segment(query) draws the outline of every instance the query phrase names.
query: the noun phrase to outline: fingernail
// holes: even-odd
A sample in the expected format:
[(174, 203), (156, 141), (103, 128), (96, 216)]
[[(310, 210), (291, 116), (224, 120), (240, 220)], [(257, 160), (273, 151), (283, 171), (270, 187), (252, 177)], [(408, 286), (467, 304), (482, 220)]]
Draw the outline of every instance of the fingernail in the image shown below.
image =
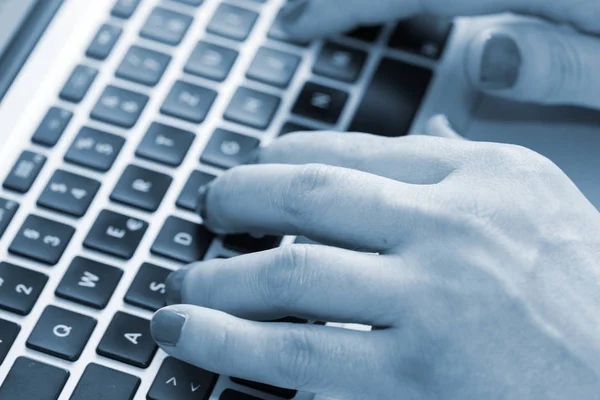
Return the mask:
[(209, 183), (199, 188), (198, 193), (196, 210), (201, 217), (204, 222), (207, 218), (207, 200), (211, 183)]
[(288, 4), (282, 9), (281, 14), (282, 21), (286, 23), (292, 24), (296, 22), (300, 19), (307, 9), (309, 4), (309, 0), (296, 0)]
[(161, 309), (154, 314), (151, 323), (151, 333), (154, 340), (160, 345), (171, 346), (175, 346), (178, 344), (182, 330), (186, 321), (186, 315), (182, 313), (173, 311), (168, 309)]
[(514, 39), (507, 35), (503, 34), (493, 34), (486, 42), (484, 46), (480, 74), (480, 83), (484, 89), (493, 90), (508, 89), (514, 87), (518, 81), (520, 70), (522, 63), (522, 55), (517, 44)]
[(188, 272), (188, 268), (183, 268), (169, 274), (165, 282), (166, 288), (166, 305), (182, 304), (182, 293), (183, 283)]

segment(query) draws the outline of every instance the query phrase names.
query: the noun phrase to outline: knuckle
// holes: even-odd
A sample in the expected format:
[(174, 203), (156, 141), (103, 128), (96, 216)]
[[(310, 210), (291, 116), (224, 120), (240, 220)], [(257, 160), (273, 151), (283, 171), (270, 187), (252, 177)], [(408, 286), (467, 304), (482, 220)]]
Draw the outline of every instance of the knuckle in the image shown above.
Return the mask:
[(262, 276), (260, 280), (262, 283), (262, 296), (267, 304), (277, 308), (287, 308), (298, 302), (298, 300), (302, 293), (301, 287), (301, 283), (304, 282), (308, 264), (309, 251), (309, 247), (305, 245), (292, 245), (282, 247), (275, 252), (272, 260), (262, 270)]
[(282, 380), (286, 386), (297, 389), (307, 388), (313, 385), (313, 372), (318, 370), (315, 364), (315, 352), (310, 340), (309, 331), (305, 329), (292, 327), (284, 332), (282, 340), (282, 351), (278, 352), (279, 355), (276, 362), (276, 373)]
[(319, 192), (330, 185), (332, 180), (333, 171), (332, 167), (320, 164), (308, 164), (299, 168), (295, 175), (289, 182), (288, 190), (283, 193), (282, 205), (283, 211), (293, 221), (301, 222), (305, 223), (307, 219), (313, 217), (317, 209), (315, 206), (319, 199)]

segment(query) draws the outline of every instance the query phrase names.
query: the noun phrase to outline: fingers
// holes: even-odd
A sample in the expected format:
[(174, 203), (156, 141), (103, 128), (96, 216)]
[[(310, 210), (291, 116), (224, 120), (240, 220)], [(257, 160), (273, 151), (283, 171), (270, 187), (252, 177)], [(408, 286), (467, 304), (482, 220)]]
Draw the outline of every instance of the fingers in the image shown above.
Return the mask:
[(217, 232), (230, 233), (251, 232), (267, 234), (285, 234), (306, 236), (318, 242), (361, 250), (384, 251), (397, 247), (399, 241), (406, 239), (403, 234), (412, 235), (411, 227), (417, 219), (428, 217), (421, 198), (428, 189), (421, 185), (410, 185), (360, 171), (317, 164), (297, 166), (272, 164), (244, 166), (229, 170), (206, 187), (204, 199), (199, 200), (201, 214), (207, 226)]
[(335, 387), (342, 383), (347, 383), (351, 381), (348, 377), (359, 377), (366, 373), (375, 374), (382, 371), (381, 360), (384, 353), (379, 347), (378, 335), (386, 335), (385, 331), (373, 332), (362, 332), (321, 326), (278, 323), (260, 323), (243, 320), (218, 311), (191, 305), (180, 305), (164, 308), (155, 314), (151, 323), (151, 332), (158, 344), (169, 354), (184, 361), (219, 374), (257, 381), (283, 387), (327, 394), (337, 391), (340, 395), (359, 387)]
[(467, 68), (472, 82), (482, 91), (508, 99), (546, 104), (565, 104), (596, 108), (600, 108), (600, 77), (597, 72), (600, 61), (600, 39), (576, 33), (567, 29), (559, 29), (555, 26), (544, 24), (522, 23), (500, 25), (484, 32), (471, 43), (467, 56)]
[(412, 184), (434, 184), (440, 182), (458, 167), (469, 149), (468, 145), (419, 136), (411, 136), (399, 138), (389, 138), (357, 133), (323, 132), (307, 132), (287, 135), (271, 143), (271, 145), (261, 151), (259, 162), (265, 164), (296, 164), (301, 165), (311, 163), (323, 164), (354, 169)]
[(173, 304), (187, 303), (218, 310), (243, 318), (266, 321), (292, 316), (313, 320), (362, 324), (366, 325), (389, 326), (394, 322), (394, 310), (397, 306), (390, 301), (391, 295), (398, 290), (397, 271), (403, 269), (397, 260), (393, 266), (386, 264), (384, 256), (360, 253), (336, 248), (316, 245), (291, 245), (268, 251), (240, 256), (228, 259), (216, 259), (195, 264), (172, 274), (167, 281), (168, 303)]
[(431, 118), (428, 122), (425, 128), (425, 134), (431, 136), (450, 139), (465, 140), (462, 136), (455, 132), (450, 123), (448, 119), (445, 115), (438, 115)]
[(579, 0), (576, 5), (570, 0), (539, 1), (535, 0), (456, 0), (452, 1), (442, 0), (379, 0), (375, 1), (355, 0), (295, 0), (287, 5), (283, 12), (284, 28), (292, 35), (300, 39), (312, 39), (350, 30), (359, 25), (368, 25), (410, 17), (420, 14), (429, 14), (445, 16), (459, 16), (491, 14), (508, 11), (513, 11), (539, 15), (557, 21), (569, 23), (584, 31), (600, 33), (600, 3), (596, 0)]

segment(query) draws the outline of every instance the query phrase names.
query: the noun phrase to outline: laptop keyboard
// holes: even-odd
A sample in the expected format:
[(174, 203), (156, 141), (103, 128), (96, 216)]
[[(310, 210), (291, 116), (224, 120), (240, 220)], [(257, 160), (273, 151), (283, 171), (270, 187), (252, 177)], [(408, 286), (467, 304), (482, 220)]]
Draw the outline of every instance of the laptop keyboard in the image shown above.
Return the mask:
[[(166, 356), (158, 350), (149, 333), (150, 314), (165, 305), (165, 279), (172, 270), (207, 257), (227, 257), (279, 247), (282, 237), (241, 235), (218, 237), (206, 229), (195, 212), (198, 190), (225, 170), (249, 162), (258, 147), (274, 137), (300, 130), (355, 130), (386, 136), (406, 135), (424, 97), (451, 30), (451, 22), (422, 18), (382, 27), (365, 27), (321, 43), (299, 43), (288, 38), (274, 12), (268, 25), (260, 23), (273, 0), (163, 0), (118, 0), (102, 25), (95, 32), (81, 62), (76, 65), (31, 137), (31, 147), (24, 149), (4, 179), (0, 193), (0, 239), (9, 244), (7, 258), (0, 263), (0, 365), (9, 357), (11, 365), (0, 387), (0, 400), (112, 399), (191, 400), (255, 400), (304, 398), (294, 391), (235, 378), (224, 378)], [(136, 28), (138, 38), (125, 51), (115, 51), (142, 8), (146, 14)], [(200, 35), (193, 24), (210, 3), (215, 6)], [(111, 59), (118, 60), (110, 83), (97, 89)], [(191, 40), (195, 41), (182, 63), (177, 57), (178, 48)], [(81, 106), (90, 102), (89, 118), (74, 125)], [(244, 57), (244, 46), (251, 39), (260, 45), (251, 57)], [(219, 88), (237, 77), (243, 82), (228, 94)], [(158, 112), (147, 125), (144, 118), (158, 96)], [(210, 132), (203, 124), (213, 120), (218, 107), (221, 120)], [(56, 305), (39, 300), (47, 290), (55, 294)], [(173, 84), (159, 96), (154, 92), (170, 76)], [(51, 165), (55, 168), (41, 185), (35, 183)], [(76, 368), (92, 347), (94, 354), (83, 366)], [(79, 246), (76, 255), (68, 260), (65, 254), (74, 246)], [(22, 327), (35, 314), (31, 329)], [(179, 72), (171, 69), (173, 62), (181, 62)], [(248, 61), (240, 76), (238, 63)], [(60, 150), (58, 165), (50, 160)], [(168, 216), (158, 221), (154, 213)], [(94, 88), (98, 98), (89, 97)], [(149, 379), (146, 369), (155, 371)]]

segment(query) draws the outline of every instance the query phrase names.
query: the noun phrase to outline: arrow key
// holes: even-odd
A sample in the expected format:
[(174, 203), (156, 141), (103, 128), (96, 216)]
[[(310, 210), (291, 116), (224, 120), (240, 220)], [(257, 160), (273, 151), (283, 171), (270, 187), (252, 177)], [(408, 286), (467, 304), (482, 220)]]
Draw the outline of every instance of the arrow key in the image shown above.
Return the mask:
[(209, 397), (218, 377), (216, 374), (180, 361), (171, 357), (167, 357), (164, 361), (151, 387), (147, 397), (150, 400), (168, 400), (172, 399), (183, 400), (205, 400)]
[(61, 170), (57, 170), (52, 177), (38, 200), (37, 204), (42, 207), (67, 214), (76, 217), (82, 217), (86, 212), (100, 187), (100, 182), (92, 179)]

